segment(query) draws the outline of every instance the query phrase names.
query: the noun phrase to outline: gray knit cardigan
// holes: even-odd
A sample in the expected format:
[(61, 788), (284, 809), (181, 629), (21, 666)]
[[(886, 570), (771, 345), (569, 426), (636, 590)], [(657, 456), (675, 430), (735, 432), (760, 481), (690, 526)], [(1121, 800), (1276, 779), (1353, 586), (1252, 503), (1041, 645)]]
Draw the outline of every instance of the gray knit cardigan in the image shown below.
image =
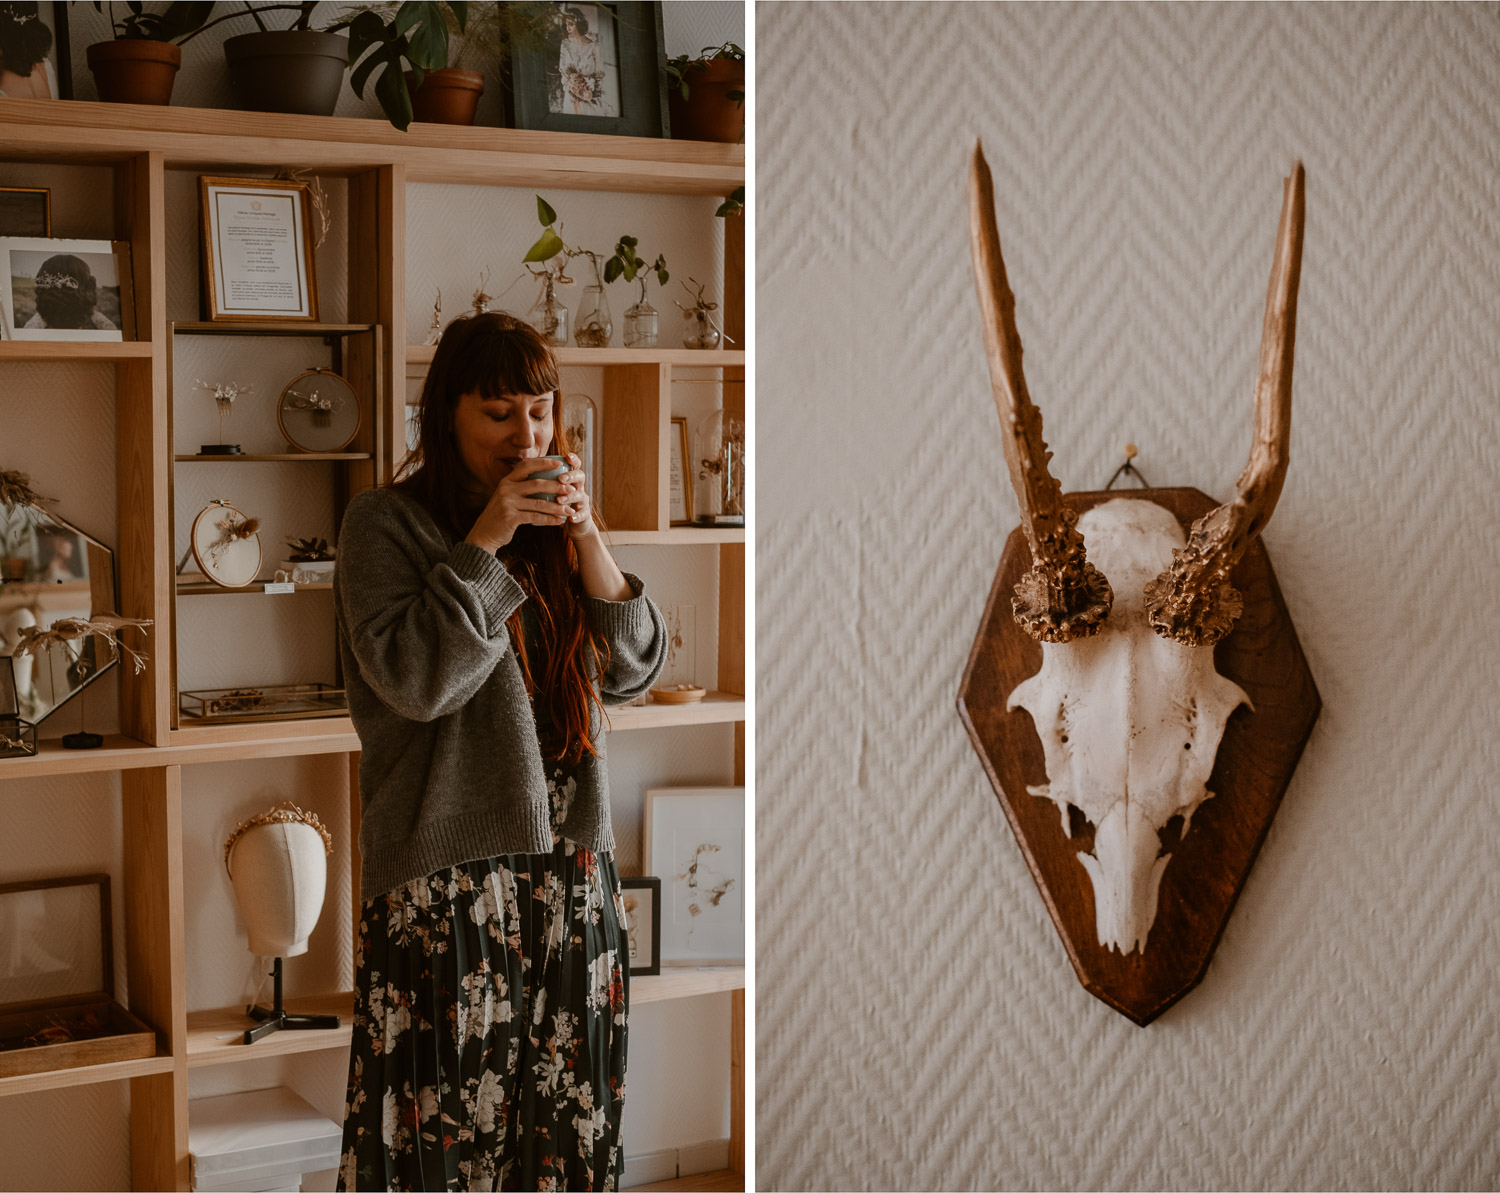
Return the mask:
[[(360, 739), (362, 897), (368, 899), (457, 863), (504, 854), (550, 853), (553, 847), (544, 770), (533, 713), (506, 623), (526, 599), (523, 589), (495, 555), (444, 533), (419, 503), (389, 488), (362, 492), (350, 502), (341, 525), (334, 589), (340, 650), (351, 718)], [(621, 704), (646, 691), (661, 671), (668, 641), (662, 616), (634, 576), (626, 576), (635, 596), (621, 603), (584, 597), (586, 616), (609, 643), (609, 664), (598, 684), (605, 704)], [(562, 828), (567, 839), (595, 852), (614, 849), (602, 728), (595, 709), (591, 735), (599, 752), (569, 769), (577, 785)]]

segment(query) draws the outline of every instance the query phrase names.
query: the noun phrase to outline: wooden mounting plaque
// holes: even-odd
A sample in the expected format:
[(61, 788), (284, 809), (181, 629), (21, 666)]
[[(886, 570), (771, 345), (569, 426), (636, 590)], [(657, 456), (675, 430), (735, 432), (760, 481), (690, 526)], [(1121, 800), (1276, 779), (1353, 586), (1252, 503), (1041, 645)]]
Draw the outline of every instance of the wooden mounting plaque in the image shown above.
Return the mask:
[[(1076, 854), (1092, 851), (1094, 828), (1074, 809), (1071, 839), (1064, 835), (1055, 803), (1027, 793), (1026, 787), (1047, 783), (1041, 743), (1026, 711), (1004, 709), (1011, 691), (1041, 668), (1042, 647), (1020, 629), (1011, 615), (1011, 592), (1032, 559), (1020, 527), (1009, 536), (959, 690), (958, 710), (1004, 810), (1081, 983), (1090, 993), (1144, 1027), (1201, 981), (1236, 900), (1268, 830), (1321, 708), (1320, 699), (1262, 542), (1257, 539), (1230, 576), (1244, 598), (1244, 612), (1215, 650), (1215, 668), (1246, 691), (1255, 711), (1242, 706), (1230, 715), (1207, 788), (1216, 795), (1198, 807), (1186, 838), (1176, 817), (1162, 831), (1162, 852), (1173, 855), (1162, 876), (1157, 916), (1143, 951), (1122, 955), (1098, 944), (1092, 885)], [(1115, 498), (1145, 498), (1171, 511), (1184, 527), (1219, 504), (1194, 488), (1072, 493), (1064, 499), (1079, 513)]]

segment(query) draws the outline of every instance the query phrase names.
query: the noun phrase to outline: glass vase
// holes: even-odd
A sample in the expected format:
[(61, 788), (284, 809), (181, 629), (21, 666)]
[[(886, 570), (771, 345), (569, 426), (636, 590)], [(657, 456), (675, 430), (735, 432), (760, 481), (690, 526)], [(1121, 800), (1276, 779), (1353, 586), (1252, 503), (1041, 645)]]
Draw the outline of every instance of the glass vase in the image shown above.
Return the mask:
[(746, 469), (745, 432), (743, 420), (719, 408), (699, 423), (694, 437), (692, 466), (694, 520), (701, 525), (733, 527), (745, 526), (745, 491)]
[(586, 393), (563, 394), (561, 401), (561, 422), (565, 431), (568, 449), (579, 457), (585, 477), (585, 486), (591, 497), (594, 510), (601, 513), (601, 495), (603, 491), (601, 470), (602, 454), (598, 439), (599, 415), (595, 403)]
[(710, 321), (707, 311), (702, 309), (687, 311), (689, 330), (683, 341), (683, 347), (691, 349), (714, 349), (720, 346), (721, 333)]
[(574, 325), (574, 342), (578, 347), (601, 348), (609, 346), (613, 331), (612, 316), (596, 259), (590, 254), (589, 258), (594, 274), (593, 282), (584, 286)]
[(556, 297), (554, 279), (550, 274), (543, 276), (541, 291), (528, 316), (528, 322), (538, 331), (550, 347), (563, 347), (567, 345), (569, 337), (569, 311)]
[(646, 297), (647, 281), (642, 277), (640, 299), (626, 310), (624, 316), (624, 345), (628, 348), (651, 348), (657, 345), (659, 333), (659, 314), (648, 302)]

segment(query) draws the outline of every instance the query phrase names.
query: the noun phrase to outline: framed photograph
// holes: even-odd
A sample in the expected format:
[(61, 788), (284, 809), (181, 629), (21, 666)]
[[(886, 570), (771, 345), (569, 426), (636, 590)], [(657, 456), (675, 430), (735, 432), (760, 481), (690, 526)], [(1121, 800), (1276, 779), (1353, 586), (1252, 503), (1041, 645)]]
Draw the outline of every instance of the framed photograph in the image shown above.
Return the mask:
[(127, 327), (133, 332), (129, 248), (127, 242), (20, 237), (0, 237), (0, 312), (10, 336), (17, 340), (123, 341)]
[(512, 70), (513, 104), (518, 128), (664, 138), (668, 132), (661, 3), (621, 0), (615, 3), (558, 2), (551, 6), (549, 25), (541, 37), (541, 48), (519, 48), (513, 51)]
[(309, 185), (289, 180), (248, 179), (202, 176), (199, 180), (204, 319), (211, 321), (319, 321), (312, 231), (312, 207)]
[(22, 237), (45, 238), (51, 236), (50, 190), (46, 188), (0, 186), (0, 237)]
[(672, 526), (693, 525), (692, 485), (688, 483), (686, 475), (686, 461), (690, 458), (687, 419), (674, 416), (671, 420), (673, 430), (670, 437), (669, 482), (669, 521)]
[(65, 3), (39, 3), (29, 2), (0, 2), (0, 96), (11, 98), (47, 99), (72, 99), (70, 65), (67, 32), (67, 7)]
[(643, 870), (662, 881), (660, 953), (662, 965), (742, 965), (745, 955), (745, 802), (744, 787), (650, 788), (645, 793)]
[(630, 976), (654, 976), (660, 973), (660, 927), (661, 881), (657, 876), (621, 878), (622, 895), (627, 921)]

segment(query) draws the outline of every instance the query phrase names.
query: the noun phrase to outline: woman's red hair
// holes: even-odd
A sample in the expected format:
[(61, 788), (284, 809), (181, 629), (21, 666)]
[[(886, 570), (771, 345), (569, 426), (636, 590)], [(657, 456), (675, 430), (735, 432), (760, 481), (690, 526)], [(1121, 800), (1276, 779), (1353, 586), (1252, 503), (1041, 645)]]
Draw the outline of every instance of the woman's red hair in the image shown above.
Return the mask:
[[(418, 501), (457, 541), (467, 536), (480, 511), (464, 498), (467, 475), (451, 430), (455, 410), (463, 395), (476, 392), (483, 398), (554, 393), (554, 437), (547, 454), (565, 454), (571, 450), (561, 415), (558, 366), (550, 348), (534, 328), (502, 312), (455, 319), (445, 329), (424, 383), (419, 406), (420, 442), (401, 467), (391, 486)], [(551, 757), (575, 764), (584, 752), (598, 756), (589, 732), (592, 707), (605, 714), (594, 683), (608, 664), (608, 645), (589, 625), (582, 604), (576, 551), (563, 528), (521, 525), (501, 555), (527, 595), (538, 631), (539, 658), (529, 658), (519, 609), (508, 623), (529, 692), (545, 701), (556, 737)]]

